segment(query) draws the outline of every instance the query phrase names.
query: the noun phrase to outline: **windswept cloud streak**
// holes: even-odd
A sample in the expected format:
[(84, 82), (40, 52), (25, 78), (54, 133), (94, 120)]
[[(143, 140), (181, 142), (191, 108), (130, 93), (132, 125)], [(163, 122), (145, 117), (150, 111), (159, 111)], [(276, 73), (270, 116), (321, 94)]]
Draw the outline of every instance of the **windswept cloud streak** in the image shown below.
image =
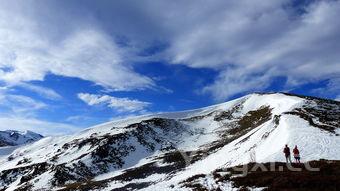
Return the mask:
[(100, 105), (104, 105), (110, 108), (115, 109), (119, 112), (134, 112), (141, 111), (148, 107), (151, 103), (137, 100), (133, 100), (126, 98), (119, 98), (107, 95), (88, 94), (86, 93), (79, 93), (78, 96), (79, 98), (90, 106)]
[(35, 118), (31, 118), (16, 116), (1, 116), (0, 119), (0, 129), (3, 130), (13, 129), (22, 131), (26, 130), (30, 130), (31, 131), (36, 132), (45, 136), (56, 135), (62, 135), (74, 133), (81, 130), (81, 128), (72, 125), (61, 123), (52, 122), (41, 120)]
[(41, 134), (46, 136), (51, 135), (60, 135), (69, 134), (80, 130), (82, 128), (71, 125), (64, 123), (52, 122), (40, 119), (36, 115), (38, 111), (48, 108), (48, 105), (42, 102), (38, 101), (26, 96), (13, 94), (0, 89), (0, 130), (19, 130), (23, 131), (26, 130), (30, 130)]
[(21, 95), (10, 94), (6, 93), (1, 93), (1, 90), (0, 93), (0, 107), (2, 110), (6, 110), (14, 114), (19, 115), (29, 115), (34, 113), (35, 111), (43, 109), (47, 107), (48, 106), (44, 103), (39, 101), (37, 101), (29, 97)]
[(20, 83), (19, 86), (29, 90), (36, 93), (41, 96), (47, 99), (54, 100), (58, 100), (62, 98), (62, 96), (53, 90), (49, 88), (44, 87), (30, 84), (26, 83)]

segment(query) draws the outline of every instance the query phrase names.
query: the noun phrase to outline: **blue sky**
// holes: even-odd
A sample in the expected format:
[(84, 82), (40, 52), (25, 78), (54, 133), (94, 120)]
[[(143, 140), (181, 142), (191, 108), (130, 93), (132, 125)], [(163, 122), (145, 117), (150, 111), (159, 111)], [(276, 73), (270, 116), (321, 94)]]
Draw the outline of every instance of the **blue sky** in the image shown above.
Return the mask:
[(202, 107), (236, 98), (254, 92), (282, 91), (340, 100), (340, 20), (340, 1), (249, 0), (177, 1), (159, 1), (145, 0), (136, 2), (131, 0), (118, 1), (38, 0), (2, 1), (0, 8), (0, 130), (13, 129), (23, 130), (28, 129), (47, 135), (58, 134), (68, 134), (89, 126), (124, 117), (159, 112), (177, 111)]

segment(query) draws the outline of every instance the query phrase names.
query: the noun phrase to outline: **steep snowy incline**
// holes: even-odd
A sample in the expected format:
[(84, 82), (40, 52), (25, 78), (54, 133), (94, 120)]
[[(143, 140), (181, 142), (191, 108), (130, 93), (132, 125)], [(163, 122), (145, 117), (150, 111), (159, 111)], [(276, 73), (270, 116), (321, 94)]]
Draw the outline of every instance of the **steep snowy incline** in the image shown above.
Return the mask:
[[(182, 183), (196, 175), (203, 174), (208, 176), (217, 169), (247, 163), (251, 160), (250, 154), (255, 155), (256, 161), (262, 162), (273, 161), (283, 161), (282, 150), (283, 145), (288, 143), (291, 147), (296, 144), (300, 147), (303, 160), (334, 159), (340, 160), (340, 141), (339, 137), (340, 117), (340, 103), (335, 101), (276, 93), (278, 94), (252, 94), (229, 102), (195, 110), (172, 113), (165, 113), (135, 117), (103, 124), (85, 130), (75, 135), (55, 137), (47, 137), (29, 145), (17, 149), (6, 157), (0, 157), (0, 189), (10, 190), (19, 188), (26, 190), (51, 189), (72, 190), (134, 190), (138, 189), (151, 190), (191, 190)], [(207, 186), (212, 188), (220, 185), (211, 181)], [(226, 182), (223, 188), (228, 191), (231, 185)]]

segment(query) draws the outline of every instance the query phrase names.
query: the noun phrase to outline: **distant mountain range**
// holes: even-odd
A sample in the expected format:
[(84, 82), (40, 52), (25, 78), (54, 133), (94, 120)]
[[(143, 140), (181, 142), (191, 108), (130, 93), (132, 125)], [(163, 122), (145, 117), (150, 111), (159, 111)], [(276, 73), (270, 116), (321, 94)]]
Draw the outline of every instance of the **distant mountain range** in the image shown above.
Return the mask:
[(43, 138), (43, 136), (39, 134), (35, 133), (31, 131), (19, 131), (11, 130), (8, 130), (4, 131), (0, 131), (0, 147), (7, 146), (15, 146), (30, 143), (34, 142)]
[[(286, 185), (287, 178), (293, 177), (293, 181), (298, 179), (296, 174), (286, 174), (282, 180), (278, 174), (260, 174), (268, 181), (254, 182), (236, 178), (241, 177), (229, 168), (238, 165), (253, 162), (266, 163), (276, 161), (283, 163), (285, 159), (282, 150), (287, 143), (291, 148), (298, 144), (303, 162), (322, 159), (333, 160), (340, 160), (340, 102), (318, 98), (279, 93), (267, 94), (256, 94), (248, 95), (228, 102), (204, 108), (188, 111), (140, 116), (117, 121), (110, 122), (87, 129), (74, 135), (44, 138), (32, 144), (22, 146), (10, 154), (0, 157), (0, 190), (111, 190), (115, 191), (132, 190), (234, 190), (248, 190), (241, 185), (255, 186), (251, 189), (260, 190), (275, 180), (281, 184)], [(40, 139), (40, 135), (29, 133), (24, 135), (13, 131), (4, 131), (6, 144), (19, 144)], [(332, 174), (340, 171), (335, 169), (333, 173), (331, 169), (340, 163), (321, 162), (315, 164), (329, 165), (327, 173), (323, 173), (323, 177), (331, 175), (332, 179), (324, 178), (333, 182), (331, 186), (336, 186), (340, 176)], [(318, 180), (320, 174), (316, 173), (310, 175), (304, 170), (303, 182), (295, 185), (302, 186), (309, 186), (303, 183), (308, 181), (323, 186)], [(253, 178), (259, 177), (253, 174)]]

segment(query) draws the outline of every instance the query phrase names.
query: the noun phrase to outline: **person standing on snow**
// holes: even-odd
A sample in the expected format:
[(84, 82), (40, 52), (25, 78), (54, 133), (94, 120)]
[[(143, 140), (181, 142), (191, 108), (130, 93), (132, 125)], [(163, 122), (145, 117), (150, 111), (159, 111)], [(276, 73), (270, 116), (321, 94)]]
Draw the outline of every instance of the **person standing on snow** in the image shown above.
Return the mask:
[(288, 163), (288, 159), (291, 164), (292, 162), (291, 163), (290, 149), (286, 143), (284, 150), (283, 151), (285, 155), (287, 164)]
[(294, 147), (293, 152), (296, 163), (300, 163), (300, 156), (299, 151), (296, 145), (295, 144), (295, 149)]

